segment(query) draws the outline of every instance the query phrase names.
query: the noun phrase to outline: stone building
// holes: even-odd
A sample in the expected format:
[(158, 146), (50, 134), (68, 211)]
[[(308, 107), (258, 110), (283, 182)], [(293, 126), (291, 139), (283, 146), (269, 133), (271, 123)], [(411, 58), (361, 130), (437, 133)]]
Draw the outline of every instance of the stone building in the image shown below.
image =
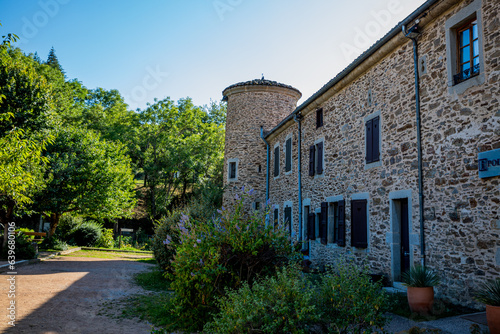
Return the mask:
[(226, 88), (223, 93), (228, 102), (224, 180), (228, 188), (223, 199), (227, 203), (242, 186), (256, 190), (256, 196), (247, 208), (261, 210), (267, 198), (272, 203), (271, 217), (292, 227), (292, 237), (304, 242), (314, 266), (329, 263), (336, 257), (350, 254), (360, 260), (367, 260), (373, 274), (384, 274), (396, 287), (401, 280), (401, 273), (414, 264), (422, 263), (439, 272), (442, 282), (436, 292), (454, 301), (468, 303), (472, 301), (472, 291), (480, 282), (500, 276), (500, 2), (496, 0), (429, 0), (395, 27), (340, 73), (300, 105), (295, 105), (302, 94), (295, 88), (264, 79), (244, 82)]

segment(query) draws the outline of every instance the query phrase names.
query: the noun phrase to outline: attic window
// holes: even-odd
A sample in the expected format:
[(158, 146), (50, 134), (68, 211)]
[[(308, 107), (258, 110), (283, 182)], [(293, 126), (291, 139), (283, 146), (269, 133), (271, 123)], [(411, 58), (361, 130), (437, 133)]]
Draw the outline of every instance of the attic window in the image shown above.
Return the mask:
[(323, 109), (321, 108), (317, 110), (316, 111), (316, 128), (318, 128), (323, 126)]

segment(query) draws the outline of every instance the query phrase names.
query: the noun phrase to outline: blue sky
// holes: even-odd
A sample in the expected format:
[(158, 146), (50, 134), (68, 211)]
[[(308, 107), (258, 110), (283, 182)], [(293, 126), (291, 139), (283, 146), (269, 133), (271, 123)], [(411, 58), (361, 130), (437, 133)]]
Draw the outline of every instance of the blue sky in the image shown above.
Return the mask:
[(350, 1), (328, 0), (190, 0), (186, 1), (160, 0), (131, 1), (127, 0), (0, 0), (0, 35), (10, 32), (18, 34), (21, 40), (16, 44), (26, 53), (37, 53), (45, 61), (51, 46), (55, 48), (56, 54), (69, 79), (76, 78), (89, 88), (118, 89), (132, 109), (143, 108), (156, 97), (160, 99), (168, 96), (175, 100), (187, 96), (191, 97), (197, 106), (222, 99), (222, 89), (234, 83), (259, 78), (264, 74), (265, 78), (294, 86), (303, 93), (302, 102), (349, 64), (358, 55), (424, 2), (404, 0), (358, 0)]

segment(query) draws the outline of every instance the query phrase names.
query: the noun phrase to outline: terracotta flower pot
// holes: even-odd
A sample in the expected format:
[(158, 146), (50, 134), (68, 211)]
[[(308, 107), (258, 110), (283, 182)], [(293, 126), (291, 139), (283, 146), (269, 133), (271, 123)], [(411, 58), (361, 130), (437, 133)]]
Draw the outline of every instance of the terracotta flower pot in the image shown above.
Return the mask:
[(424, 314), (429, 314), (432, 309), (433, 302), (434, 298), (434, 292), (433, 287), (407, 287), (407, 294), (409, 306), (411, 311), (414, 312)]
[(500, 306), (496, 306), (486, 305), (486, 311), (487, 321), (490, 333), (491, 334), (500, 334)]

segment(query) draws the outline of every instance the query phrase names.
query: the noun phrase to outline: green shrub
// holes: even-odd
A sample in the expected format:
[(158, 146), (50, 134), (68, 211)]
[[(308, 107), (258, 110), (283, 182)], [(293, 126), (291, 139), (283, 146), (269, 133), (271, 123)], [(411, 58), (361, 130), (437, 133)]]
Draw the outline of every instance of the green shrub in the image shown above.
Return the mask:
[[(174, 211), (168, 217), (163, 217), (155, 223), (155, 233), (152, 242), (152, 249), (155, 259), (162, 270), (168, 272), (172, 272), (172, 262), (176, 253), (176, 250), (180, 240), (180, 232), (177, 226), (181, 218), (182, 213), (179, 211)], [(169, 235), (169, 240), (167, 243), (166, 241)]]
[(51, 236), (51, 237), (44, 238), (42, 242), (39, 247), (41, 249), (61, 250), (61, 251), (69, 249), (67, 243), (59, 239), (55, 236)]
[(73, 216), (70, 214), (65, 214), (63, 215), (62, 215), (55, 234), (59, 239), (67, 242), (70, 241), (71, 237), (71, 232), (77, 228), (78, 226), (84, 222), (83, 218), (80, 216)]
[[(238, 289), (246, 280), (251, 286), (258, 276), (273, 275), (279, 267), (287, 263), (289, 259), (298, 260), (297, 253), (292, 250), (287, 231), (283, 229), (273, 229), (272, 224), (266, 228), (264, 215), (256, 212), (249, 217), (242, 208), (246, 194), (235, 202), (235, 206), (229, 210), (218, 210), (219, 215), (208, 221), (195, 221), (186, 215), (182, 215), (179, 225), (181, 243), (178, 248), (172, 265), (173, 273), (168, 276), (172, 279), (172, 287), (176, 292), (174, 313), (178, 326), (188, 331), (200, 330), (206, 322), (211, 320), (211, 314), (217, 312), (216, 297), (223, 296), (228, 289)], [(169, 243), (173, 238), (168, 235), (164, 243)]]
[(16, 235), (15, 240), (15, 255), (16, 261), (21, 260), (29, 259), (33, 259), (36, 258), (36, 252), (35, 248), (32, 244), (32, 243), (31, 239), (22, 232), (21, 232)]
[(204, 326), (204, 331), (210, 333), (245, 333), (249, 332), (268, 333), (309, 333), (311, 328), (320, 322), (321, 314), (315, 304), (315, 289), (303, 276), (298, 269), (291, 267), (285, 267), (277, 273), (277, 277), (271, 277), (255, 282), (251, 288), (246, 281), (239, 290), (229, 291), (226, 297), (219, 298), (220, 313), (215, 316), (213, 321)]
[(102, 225), (96, 222), (92, 221), (86, 221), (77, 226), (69, 233), (69, 237), (71, 241), (75, 244), (79, 246), (84, 246), (91, 247), (95, 246), (102, 236)]
[(370, 332), (373, 327), (381, 329), (387, 321), (383, 314), (386, 312), (389, 304), (388, 297), (379, 283), (373, 283), (370, 279), (368, 268), (366, 265), (356, 265), (351, 258), (337, 261), (335, 267), (330, 267), (326, 275), (321, 278), (319, 285), (319, 293), (316, 299), (317, 303), (323, 314), (322, 320), (325, 332), (344, 333), (357, 333)]
[(103, 229), (101, 236), (97, 243), (97, 247), (112, 248), (114, 245), (114, 237), (113, 229)]

